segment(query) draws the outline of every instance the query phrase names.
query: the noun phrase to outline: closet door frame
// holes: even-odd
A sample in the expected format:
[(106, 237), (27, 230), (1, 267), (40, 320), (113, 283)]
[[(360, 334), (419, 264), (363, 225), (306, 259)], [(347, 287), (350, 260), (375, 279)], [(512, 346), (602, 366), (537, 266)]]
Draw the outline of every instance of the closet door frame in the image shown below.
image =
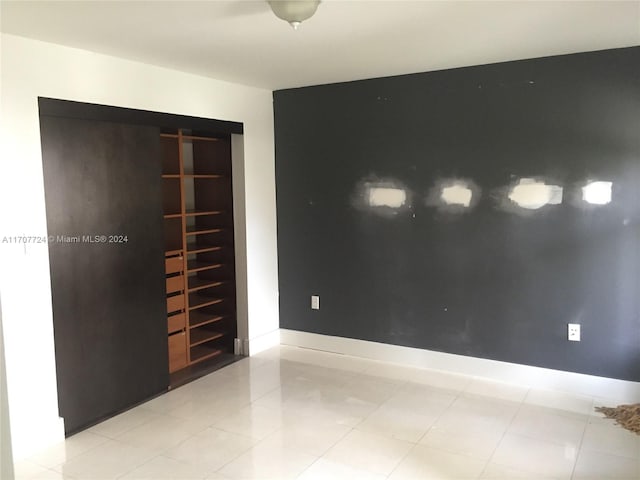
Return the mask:
[[(41, 118), (48, 117), (70, 118), (79, 120), (108, 122), (153, 127), (160, 128), (188, 128), (193, 130), (214, 131), (231, 135), (232, 145), (233, 193), (236, 267), (237, 334), (235, 354), (248, 354), (247, 342), (248, 334), (246, 255), (246, 230), (244, 176), (243, 130), (241, 123), (131, 109), (39, 97), (38, 101)], [(77, 424), (71, 428), (64, 427), (67, 435), (80, 430), (166, 391), (169, 383), (168, 376), (168, 359), (165, 353), (163, 365), (167, 378), (162, 380), (162, 388), (142, 398), (137, 398), (101, 417), (81, 425)], [(166, 352), (167, 347), (166, 338), (166, 313), (163, 313), (163, 342), (159, 343)], [(64, 402), (60, 401), (61, 395), (60, 375), (58, 375), (58, 395), (61, 411), (63, 417)], [(160, 279), (164, 287), (164, 271)], [(164, 296), (160, 295), (160, 299), (164, 304)]]

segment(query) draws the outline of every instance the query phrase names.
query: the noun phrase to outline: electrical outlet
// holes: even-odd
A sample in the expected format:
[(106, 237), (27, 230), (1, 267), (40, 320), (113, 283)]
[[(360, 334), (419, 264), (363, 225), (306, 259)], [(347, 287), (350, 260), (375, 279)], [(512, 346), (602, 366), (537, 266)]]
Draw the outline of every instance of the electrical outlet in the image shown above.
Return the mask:
[(578, 343), (581, 339), (581, 333), (580, 324), (568, 324), (568, 340), (571, 341), (578, 341)]
[(312, 295), (311, 298), (311, 308), (315, 310), (319, 310), (320, 309), (319, 300), (319, 296), (315, 295)]

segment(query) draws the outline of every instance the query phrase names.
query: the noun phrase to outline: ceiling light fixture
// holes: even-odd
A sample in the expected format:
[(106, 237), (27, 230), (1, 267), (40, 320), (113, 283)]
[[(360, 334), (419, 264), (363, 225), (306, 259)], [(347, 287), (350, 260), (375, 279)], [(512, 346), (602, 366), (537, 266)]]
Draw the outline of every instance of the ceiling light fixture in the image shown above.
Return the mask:
[(320, 2), (320, 0), (267, 0), (272, 10), (277, 17), (288, 22), (296, 30), (297, 30), (301, 22), (310, 18), (315, 13)]

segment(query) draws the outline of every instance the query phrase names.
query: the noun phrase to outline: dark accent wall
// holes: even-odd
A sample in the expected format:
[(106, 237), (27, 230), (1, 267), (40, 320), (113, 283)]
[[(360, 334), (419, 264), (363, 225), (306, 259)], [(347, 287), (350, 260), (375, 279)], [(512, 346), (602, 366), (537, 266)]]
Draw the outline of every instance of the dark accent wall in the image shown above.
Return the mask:
[[(281, 327), (629, 380), (640, 381), (640, 47), (636, 47), (280, 91), (274, 92)], [(509, 198), (522, 179), (562, 187), (562, 196), (537, 209), (524, 208)], [(584, 200), (582, 187), (592, 181), (611, 182), (611, 203), (593, 204)], [(440, 193), (455, 180), (474, 193), (468, 207), (446, 204)], [(407, 198), (399, 209), (377, 205), (370, 188), (404, 190)], [(567, 323), (582, 324), (582, 342), (567, 341)], [(320, 311), (310, 310), (310, 295), (320, 295)]]

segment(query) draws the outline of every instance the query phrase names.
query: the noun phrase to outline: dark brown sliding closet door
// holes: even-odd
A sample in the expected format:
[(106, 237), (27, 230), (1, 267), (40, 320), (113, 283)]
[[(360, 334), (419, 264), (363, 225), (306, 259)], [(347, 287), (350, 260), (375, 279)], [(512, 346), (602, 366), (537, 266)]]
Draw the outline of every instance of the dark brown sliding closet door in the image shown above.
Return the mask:
[(51, 241), (49, 247), (57, 375), (60, 413), (65, 421), (65, 431), (69, 434), (165, 390), (168, 384), (168, 365), (165, 293), (164, 252), (161, 172), (158, 128), (68, 118), (41, 116), (41, 132), (48, 231)]

